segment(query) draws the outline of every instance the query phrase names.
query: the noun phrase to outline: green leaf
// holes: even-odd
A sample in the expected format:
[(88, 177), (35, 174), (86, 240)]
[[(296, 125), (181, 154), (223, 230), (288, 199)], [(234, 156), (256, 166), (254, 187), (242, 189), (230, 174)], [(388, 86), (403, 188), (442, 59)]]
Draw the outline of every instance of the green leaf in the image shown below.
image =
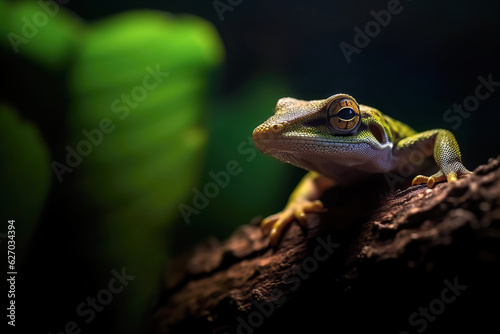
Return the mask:
[(191, 16), (174, 17), (161, 12), (141, 11), (121, 14), (91, 25), (82, 37), (70, 74), (71, 108), (68, 120), (72, 147), (81, 157), (82, 163), (73, 169), (85, 208), (97, 208), (97, 245), (94, 250), (107, 266), (118, 268), (125, 266), (129, 274), (137, 276), (124, 293), (127, 297), (127, 319), (123, 325), (139, 323), (140, 318), (156, 290), (161, 270), (165, 262), (167, 231), (170, 221), (179, 214), (178, 206), (199, 178), (206, 142), (206, 129), (199, 122), (205, 105), (211, 72), (221, 63), (223, 55), (222, 45), (215, 30), (209, 23)]

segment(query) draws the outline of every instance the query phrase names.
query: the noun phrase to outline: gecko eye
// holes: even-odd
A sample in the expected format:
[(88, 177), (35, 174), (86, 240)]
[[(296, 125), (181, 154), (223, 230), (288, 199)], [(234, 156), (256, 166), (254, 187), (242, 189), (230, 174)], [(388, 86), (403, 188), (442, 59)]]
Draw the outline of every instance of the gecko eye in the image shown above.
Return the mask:
[(330, 103), (327, 109), (327, 120), (328, 126), (333, 133), (336, 134), (347, 135), (355, 133), (361, 124), (361, 120), (359, 108), (358, 104), (352, 99), (348, 98), (344, 98), (335, 100)]

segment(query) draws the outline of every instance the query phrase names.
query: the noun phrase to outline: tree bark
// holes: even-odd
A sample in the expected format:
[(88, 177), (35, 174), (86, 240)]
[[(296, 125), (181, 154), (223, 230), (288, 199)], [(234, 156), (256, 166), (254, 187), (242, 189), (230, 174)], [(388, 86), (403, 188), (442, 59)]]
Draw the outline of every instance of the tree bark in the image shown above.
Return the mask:
[(277, 249), (268, 247), (268, 241), (256, 224), (240, 226), (224, 243), (210, 240), (179, 261), (165, 282), (165, 287), (151, 322), (151, 333), (293, 333), (297, 332), (360, 333), (368, 332), (397, 333), (449, 333), (453, 332), (486, 333), (498, 328), (496, 321), (500, 291), (500, 156), (475, 169), (474, 174), (452, 183), (441, 183), (430, 189), (423, 185), (381, 194), (385, 183), (378, 178), (351, 188), (334, 188), (323, 197), (327, 212), (308, 216), (309, 229), (303, 229), (295, 222), (287, 229)]

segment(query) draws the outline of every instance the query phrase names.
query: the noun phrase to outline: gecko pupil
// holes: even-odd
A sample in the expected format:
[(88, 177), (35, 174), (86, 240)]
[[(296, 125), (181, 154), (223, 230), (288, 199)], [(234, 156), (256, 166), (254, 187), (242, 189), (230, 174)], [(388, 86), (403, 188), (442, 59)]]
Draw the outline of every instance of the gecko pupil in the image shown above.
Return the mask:
[(345, 121), (349, 121), (353, 119), (356, 115), (355, 111), (353, 109), (349, 108), (344, 108), (340, 110), (337, 115), (341, 120)]

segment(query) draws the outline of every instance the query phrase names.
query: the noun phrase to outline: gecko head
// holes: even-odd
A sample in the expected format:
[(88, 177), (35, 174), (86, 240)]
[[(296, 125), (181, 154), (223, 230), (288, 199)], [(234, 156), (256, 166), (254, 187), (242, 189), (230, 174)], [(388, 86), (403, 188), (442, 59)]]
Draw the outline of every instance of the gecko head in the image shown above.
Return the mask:
[(348, 158), (356, 161), (370, 158), (368, 151), (384, 150), (392, 147), (387, 124), (385, 124), (383, 115), (376, 109), (358, 104), (354, 98), (346, 94), (337, 94), (323, 100), (304, 101), (291, 98), (283, 98), (278, 101), (273, 115), (253, 131), (253, 138), (256, 148), (263, 153), (290, 163), (300, 157), (308, 157), (315, 160), (326, 159), (343, 159)]

